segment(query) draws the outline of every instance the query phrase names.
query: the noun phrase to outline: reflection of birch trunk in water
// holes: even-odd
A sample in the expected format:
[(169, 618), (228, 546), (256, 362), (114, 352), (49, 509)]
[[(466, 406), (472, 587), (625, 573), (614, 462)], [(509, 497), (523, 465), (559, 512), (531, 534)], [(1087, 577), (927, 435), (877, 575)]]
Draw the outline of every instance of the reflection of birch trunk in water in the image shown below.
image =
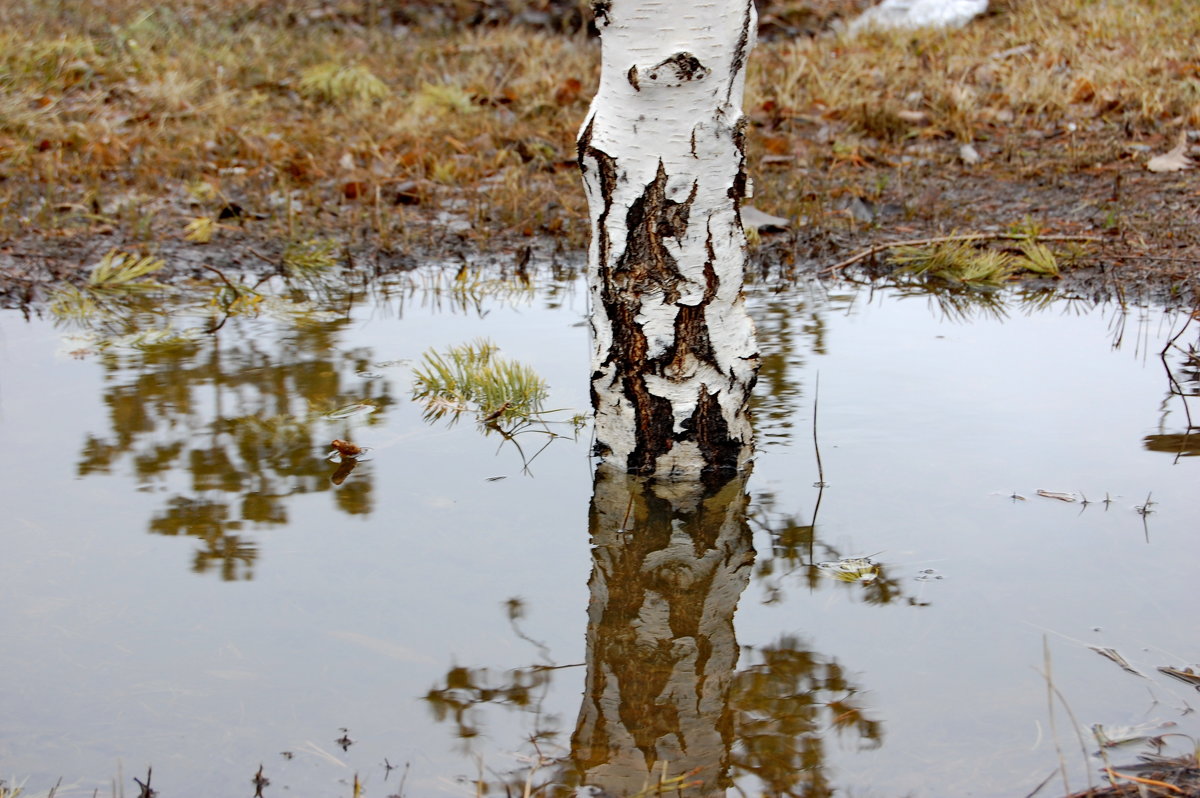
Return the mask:
[(604, 465), (598, 469), (589, 521), (594, 557), (590, 594), (585, 697), (572, 743), (572, 756), (580, 780), (616, 795), (632, 795), (662, 777), (664, 764), (668, 779), (690, 773), (686, 781), (700, 784), (685, 791), (693, 795), (720, 793), (728, 783), (729, 748), (734, 738), (728, 696), (738, 655), (732, 620), (740, 595), (748, 583), (754, 555), (751, 532), (746, 522), (745, 473), (707, 492), (700, 484), (663, 483), (626, 475)]

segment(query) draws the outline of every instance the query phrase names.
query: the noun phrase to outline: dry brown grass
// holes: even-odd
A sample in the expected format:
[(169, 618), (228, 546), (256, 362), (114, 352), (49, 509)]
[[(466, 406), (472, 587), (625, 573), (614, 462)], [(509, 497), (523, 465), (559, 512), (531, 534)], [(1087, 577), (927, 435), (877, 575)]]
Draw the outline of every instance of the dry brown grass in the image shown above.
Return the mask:
[[(378, 23), (406, 6), (374, 0), (261, 2), (171, 0), (149, 7), (133, 0), (15, 1), (0, 8), (0, 237), (111, 235), (138, 242), (180, 241), (201, 227), (219, 243), (334, 235), (348, 244), (416, 251), (445, 240), (550, 235), (579, 248), (587, 236), (583, 195), (573, 163), (574, 137), (595, 84), (600, 49), (582, 33), (563, 35), (505, 26), (429, 30)], [(1200, 128), (1200, 11), (1191, 0), (1008, 0), (963, 31), (874, 34), (849, 41), (832, 33), (764, 41), (753, 57), (747, 107), (755, 126), (749, 143), (760, 208), (820, 225), (847, 225), (840, 197), (901, 201), (905, 221), (921, 220), (921, 179), (956, 169), (960, 144), (971, 142), (985, 155), (976, 175), (1004, 181), (1130, 169), (1182, 130)], [(857, 0), (768, 3), (764, 19), (837, 18), (861, 6)], [(447, 21), (478, 12), (480, 2), (443, 0)], [(552, 8), (546, 1), (491, 6)], [(952, 214), (938, 224), (970, 224)]]
[(1134, 158), (1145, 147), (1160, 147), (1179, 131), (1200, 129), (1200, 8), (1187, 0), (1130, 3), (1119, 0), (1013, 0), (961, 31), (876, 33), (853, 39), (824, 37), (766, 44), (752, 62), (751, 112), (760, 123), (757, 155), (784, 155), (776, 160), (786, 174), (765, 179), (773, 212), (801, 214), (807, 209), (795, 199), (813, 193), (803, 175), (866, 164), (900, 167), (917, 161), (949, 167), (956, 160), (960, 143), (982, 145), (999, 177), (1028, 177), (1031, 173), (1103, 169)]
[[(31, 228), (54, 235), (111, 228), (146, 237), (180, 234), (191, 220), (237, 206), (242, 216), (225, 211), (227, 236), (239, 222), (265, 236), (332, 231), (391, 244), (415, 243), (415, 218), (433, 209), (449, 209), (474, 234), (559, 232), (567, 229), (563, 217), (578, 218), (582, 200), (572, 168), (574, 131), (587, 106), (581, 83), (592, 81), (594, 47), (575, 40), (507, 28), (466, 30), (444, 38), (352, 27), (287, 25), (272, 16), (256, 21), (240, 3), (164, 4), (149, 12), (116, 0), (60, 17), (52, 9), (29, 4), (0, 25), (0, 193), (0, 230), (13, 235)], [(561, 207), (547, 207), (546, 197), (557, 198)]]

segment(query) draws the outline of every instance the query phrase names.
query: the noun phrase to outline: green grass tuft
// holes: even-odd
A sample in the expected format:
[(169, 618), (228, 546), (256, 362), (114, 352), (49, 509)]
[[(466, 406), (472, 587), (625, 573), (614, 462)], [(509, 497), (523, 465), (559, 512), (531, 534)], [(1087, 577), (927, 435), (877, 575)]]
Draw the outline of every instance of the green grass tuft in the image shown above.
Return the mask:
[(489, 421), (498, 418), (527, 418), (539, 412), (549, 389), (545, 382), (530, 366), (496, 356), (497, 347), (489, 341), (482, 340), (451, 347), (443, 352), (429, 350), (423, 356), (422, 363), (414, 369), (415, 378), (414, 397), (427, 403), (427, 418), (438, 419), (450, 414), (455, 417), (473, 407), (481, 420)]
[(334, 63), (323, 63), (304, 70), (299, 85), (300, 93), (308, 98), (317, 100), (333, 105), (356, 104), (365, 104), (381, 100), (390, 95), (391, 91), (385, 83), (366, 67), (360, 66), (345, 67)]

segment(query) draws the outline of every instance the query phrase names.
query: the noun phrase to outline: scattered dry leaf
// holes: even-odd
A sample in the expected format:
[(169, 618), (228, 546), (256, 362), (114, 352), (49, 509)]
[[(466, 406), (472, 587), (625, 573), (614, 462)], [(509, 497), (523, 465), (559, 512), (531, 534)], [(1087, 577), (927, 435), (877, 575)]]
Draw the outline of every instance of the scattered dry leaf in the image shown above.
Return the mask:
[(568, 78), (559, 86), (555, 93), (555, 102), (560, 106), (565, 106), (573, 104), (579, 99), (582, 89), (582, 85), (581, 81), (575, 78)]
[(768, 230), (773, 229), (783, 230), (790, 226), (791, 222), (786, 218), (774, 216), (761, 211), (750, 205), (746, 205), (741, 207), (741, 217), (743, 225), (746, 229)]
[(363, 453), (363, 448), (344, 440), (336, 439), (331, 442), (331, 446), (340, 454), (345, 457), (355, 457)]
[(1147, 164), (1147, 169), (1153, 173), (1177, 171), (1189, 168), (1193, 165), (1187, 155), (1188, 143), (1186, 133), (1181, 133), (1177, 146), (1165, 154), (1154, 157)]
[(342, 192), (344, 197), (348, 199), (358, 199), (366, 195), (369, 190), (369, 186), (364, 181), (348, 181), (342, 185)]
[(766, 136), (762, 138), (763, 147), (768, 153), (776, 155), (782, 155), (790, 153), (792, 147), (790, 139), (785, 136)]
[(1090, 102), (1096, 97), (1096, 91), (1095, 87), (1090, 80), (1080, 77), (1075, 82), (1072, 89), (1070, 102), (1076, 104)]
[(1074, 502), (1078, 500), (1076, 495), (1071, 493), (1038, 489), (1037, 491), (1037, 495), (1042, 497), (1054, 499), (1066, 502)]

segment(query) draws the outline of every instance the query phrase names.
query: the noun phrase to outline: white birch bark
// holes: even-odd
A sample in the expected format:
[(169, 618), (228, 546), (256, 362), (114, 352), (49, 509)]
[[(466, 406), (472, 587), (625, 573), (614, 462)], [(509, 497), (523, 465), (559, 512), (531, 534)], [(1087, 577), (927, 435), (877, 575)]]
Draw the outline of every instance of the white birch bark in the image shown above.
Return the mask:
[(742, 291), (746, 251), (738, 205), (748, 192), (743, 146), (745, 122), (741, 109), (746, 61), (755, 40), (756, 16), (752, 0), (598, 0), (593, 3), (602, 44), (601, 81), (577, 144), (590, 209), (592, 240), (589, 256), (589, 285), (593, 339), (592, 400), (596, 418), (596, 452), (603, 461), (630, 472), (676, 478), (744, 469), (752, 453), (752, 433), (747, 407), (759, 363), (753, 325), (745, 309)]

